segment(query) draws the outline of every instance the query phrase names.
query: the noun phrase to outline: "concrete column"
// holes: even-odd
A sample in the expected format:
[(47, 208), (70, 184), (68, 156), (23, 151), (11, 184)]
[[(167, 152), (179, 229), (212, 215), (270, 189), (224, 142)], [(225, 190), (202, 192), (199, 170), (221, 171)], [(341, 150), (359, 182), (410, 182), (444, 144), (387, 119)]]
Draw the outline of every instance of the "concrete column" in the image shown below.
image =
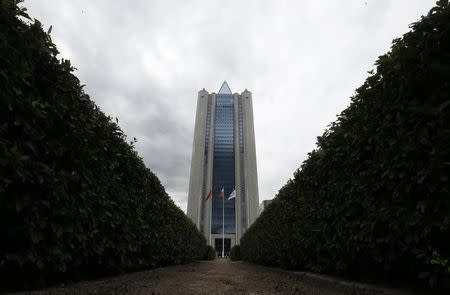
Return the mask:
[(253, 117), (252, 93), (246, 90), (241, 94), (243, 101), (243, 106), (245, 114), (245, 118), (244, 135), (245, 139), (244, 144), (245, 154), (244, 152), (246, 172), (245, 177), (247, 196), (248, 225), (247, 228), (255, 221), (258, 216), (259, 199), (259, 195), (257, 175), (256, 149), (255, 144), (254, 120)]
[(191, 160), (190, 179), (188, 198), (187, 215), (197, 226), (200, 231), (200, 206), (199, 199), (202, 198), (202, 190), (201, 186), (203, 178), (203, 166), (205, 159), (204, 155), (205, 141), (205, 133), (208, 98), (208, 92), (203, 89), (198, 94), (196, 116), (195, 122), (193, 144)]
[(239, 107), (238, 109), (239, 101), (239, 97), (238, 93), (233, 95), (234, 105), (234, 144), (235, 166), (235, 187), (236, 191), (235, 206), (235, 214), (236, 236), (237, 240), (236, 242), (238, 245), (241, 235), (241, 194), (240, 189), (241, 185), (240, 180), (241, 176), (240, 165), (239, 138), (240, 140), (239, 123)]
[[(215, 125), (216, 105), (216, 95), (217, 94), (213, 93), (210, 95), (211, 99), (211, 118), (210, 127), (211, 125), (210, 133), (208, 153), (208, 157), (207, 178), (207, 183), (208, 191), (212, 189), (214, 156)], [(205, 236), (208, 244), (212, 245), (213, 242), (211, 238), (211, 227), (212, 207), (213, 195), (206, 203), (205, 210), (206, 210), (205, 215)]]

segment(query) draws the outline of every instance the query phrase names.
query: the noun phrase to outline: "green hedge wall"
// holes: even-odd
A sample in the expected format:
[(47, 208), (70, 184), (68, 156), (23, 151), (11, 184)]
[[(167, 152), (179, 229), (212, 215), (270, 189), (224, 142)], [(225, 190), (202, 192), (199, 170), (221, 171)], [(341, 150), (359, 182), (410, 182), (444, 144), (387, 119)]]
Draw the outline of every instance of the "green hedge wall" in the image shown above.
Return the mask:
[(203, 258), (203, 260), (210, 261), (214, 260), (216, 257), (216, 252), (214, 248), (212, 246), (208, 245), (206, 249), (205, 254)]
[(317, 147), (295, 173), (293, 178), (279, 192), (276, 198), (242, 237), (241, 248), (243, 259), (265, 264), (376, 279), (409, 279), (420, 283), (425, 278), (431, 285), (448, 283), (450, 268), (450, 25), (450, 7), (446, 1), (440, 1), (438, 6), (432, 9), (427, 16), (411, 26), (412, 30), (393, 42), (390, 52), (378, 58), (375, 69), (356, 92), (349, 107), (343, 111), (318, 140)]
[(230, 260), (235, 261), (239, 261), (241, 260), (240, 247), (239, 245), (236, 245), (232, 247), (230, 251)]
[(206, 250), (206, 241), (196, 227), (171, 200), (158, 179), (145, 165), (116, 123), (103, 113), (83, 91), (78, 79), (72, 74), (73, 68), (67, 60), (59, 61), (56, 56), (58, 52), (48, 33), (43, 31), (40, 22), (30, 20), (23, 9), (5, 4), (14, 1), (1, 1), (0, 12), (0, 237), (0, 289), (37, 287), (63, 280), (73, 280), (132, 270), (186, 262), (203, 258)]

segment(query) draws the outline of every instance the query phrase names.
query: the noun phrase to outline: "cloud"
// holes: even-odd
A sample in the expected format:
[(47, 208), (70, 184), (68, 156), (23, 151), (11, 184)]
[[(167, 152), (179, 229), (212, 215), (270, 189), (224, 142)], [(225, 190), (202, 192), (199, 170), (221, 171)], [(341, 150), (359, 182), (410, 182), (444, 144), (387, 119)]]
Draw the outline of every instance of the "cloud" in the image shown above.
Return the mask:
[(408, 30), (408, 25), (427, 12), (434, 4), (434, 0), (358, 1), (149, 1), (109, 1), (29, 0), (24, 3), (31, 16), (41, 20), (46, 27), (53, 25), (52, 37), (63, 57), (71, 60), (86, 91), (104, 112), (119, 119), (119, 123), (129, 138), (137, 137), (138, 141), (136, 147), (148, 167), (158, 175), (170, 195), (182, 209), (186, 211), (189, 172), (197, 93), (202, 88), (216, 93), (223, 80), (227, 80), (233, 92), (240, 92), (247, 88), (253, 93), (260, 199), (271, 199), (314, 147), (316, 138), (350, 102), (350, 97), (364, 80), (377, 57), (387, 51), (393, 38), (398, 37)]

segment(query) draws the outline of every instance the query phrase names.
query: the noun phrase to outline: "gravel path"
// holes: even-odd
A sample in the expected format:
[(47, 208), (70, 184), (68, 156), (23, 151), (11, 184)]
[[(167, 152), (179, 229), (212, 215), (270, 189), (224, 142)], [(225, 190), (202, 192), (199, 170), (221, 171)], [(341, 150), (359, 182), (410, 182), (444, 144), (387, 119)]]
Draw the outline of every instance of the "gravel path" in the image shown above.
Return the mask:
[(184, 265), (160, 268), (148, 271), (138, 272), (100, 280), (80, 282), (67, 286), (60, 286), (41, 291), (28, 292), (23, 294), (49, 294), (53, 295), (60, 294), (195, 294), (275, 294), (322, 295), (377, 294), (388, 294), (380, 290), (379, 291), (356, 288), (352, 284), (344, 285), (331, 281), (272, 268), (265, 267), (244, 262), (235, 262), (227, 260), (217, 260), (208, 262), (200, 262)]

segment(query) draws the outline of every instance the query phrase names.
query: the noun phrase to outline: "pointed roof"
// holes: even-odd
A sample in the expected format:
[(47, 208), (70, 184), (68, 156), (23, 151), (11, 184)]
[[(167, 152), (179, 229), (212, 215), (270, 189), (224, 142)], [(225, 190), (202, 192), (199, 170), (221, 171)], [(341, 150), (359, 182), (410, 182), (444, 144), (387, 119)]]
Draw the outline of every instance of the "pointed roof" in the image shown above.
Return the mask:
[(232, 94), (232, 93), (226, 81), (224, 81), (218, 93), (219, 94)]

